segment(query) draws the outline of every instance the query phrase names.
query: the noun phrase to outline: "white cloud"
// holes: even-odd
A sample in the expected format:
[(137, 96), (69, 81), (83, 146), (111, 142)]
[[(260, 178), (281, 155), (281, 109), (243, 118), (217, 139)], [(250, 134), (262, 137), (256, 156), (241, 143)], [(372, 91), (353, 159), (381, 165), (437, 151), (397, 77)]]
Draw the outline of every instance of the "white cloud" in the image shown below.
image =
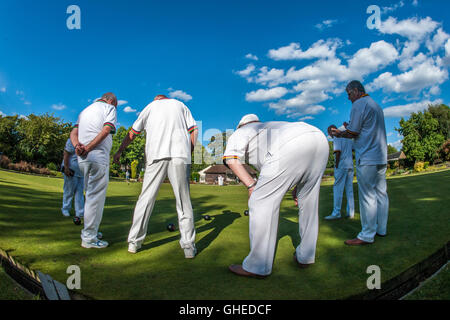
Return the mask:
[(21, 96), (25, 95), (24, 94), (24, 91), (18, 90), (16, 90), (16, 95)]
[(4, 117), (8, 116), (0, 110), (0, 116)]
[(260, 90), (250, 92), (246, 94), (246, 101), (250, 102), (263, 101), (278, 99), (284, 96), (288, 91), (286, 88), (282, 87), (274, 87), (276, 88), (264, 89), (258, 89)]
[(417, 7), (419, 3), (418, 4), (418, 0), (413, 0), (412, 3), (413, 6)]
[(392, 5), (393, 6), (386, 7), (382, 7), (381, 12), (382, 14), (386, 14), (394, 11), (404, 6), (404, 2), (402, 1), (401, 1), (397, 3)]
[(445, 66), (450, 66), (450, 39), (446, 42), (445, 47), (445, 56), (442, 60), (442, 64)]
[(276, 49), (269, 50), (268, 56), (275, 60), (293, 60), (304, 59), (325, 58), (329, 58), (335, 56), (336, 49), (342, 45), (342, 41), (339, 39), (329, 39), (325, 41), (321, 39), (316, 42), (309, 48), (305, 51), (302, 51), (299, 43), (291, 43), (290, 45)]
[(67, 108), (66, 105), (62, 104), (63, 103), (59, 103), (57, 104), (53, 104), (51, 107), (52, 109), (60, 111), (65, 109)]
[(30, 105), (33, 104), (29, 101), (25, 101), (24, 104), (26, 105)]
[(30, 119), (26, 116), (21, 114), (21, 115), (18, 116), (19, 119), (24, 119), (28, 120)]
[(258, 61), (258, 57), (257, 56), (250, 53), (249, 53), (244, 57), (251, 60), (253, 60)]
[(238, 71), (235, 73), (242, 77), (247, 78), (256, 68), (253, 64), (249, 64), (246, 68), (240, 71)]
[(117, 103), (118, 106), (120, 106), (124, 105), (128, 103), (128, 101), (122, 100), (118, 100)]
[(128, 107), (125, 107), (123, 111), (127, 113), (136, 112), (137, 110), (130, 107), (130, 106), (126, 106)]
[(431, 53), (433, 53), (439, 50), (440, 49), (444, 48), (446, 41), (450, 39), (450, 35), (445, 32), (442, 28), (439, 28), (433, 38), (426, 41), (426, 46)]
[(181, 90), (174, 90), (176, 91), (172, 91), (169, 93), (169, 97), (172, 98), (178, 99), (182, 100), (186, 102), (192, 100), (192, 96)]
[(393, 92), (397, 93), (412, 92), (418, 93), (423, 89), (442, 84), (444, 82), (448, 79), (448, 71), (437, 66), (432, 58), (431, 58), (409, 71), (395, 76), (390, 72), (383, 73), (379, 76), (368, 86), (369, 90), (383, 89), (386, 92)]
[(439, 23), (432, 20), (430, 17), (424, 18), (420, 20), (416, 17), (405, 19), (406, 20), (397, 21), (397, 19), (393, 17), (390, 17), (382, 22), (378, 30), (384, 34), (397, 34), (404, 37), (408, 38), (410, 40), (420, 41), (433, 32), (439, 25)]
[(314, 117), (310, 116), (304, 116), (306, 117), (301, 117), (299, 120), (299, 121), (310, 120), (314, 119)]
[(350, 59), (348, 63), (350, 70), (354, 70), (355, 73), (358, 73), (362, 76), (366, 75), (379, 70), (390, 64), (395, 61), (398, 57), (398, 52), (392, 44), (388, 43), (383, 40), (376, 42), (371, 44), (369, 48), (364, 48), (357, 51), (354, 56)]
[(315, 25), (316, 28), (320, 30), (321, 30), (332, 27), (332, 26), (338, 22), (338, 20), (334, 20), (330, 19), (329, 20), (325, 20), (320, 23)]
[(414, 57), (402, 58), (399, 64), (398, 65), (399, 70), (404, 71), (405, 71), (415, 66), (419, 65), (424, 62), (428, 59), (427, 56), (422, 53), (420, 53)]
[(386, 117), (408, 117), (410, 114), (418, 112), (427, 109), (430, 104), (440, 104), (444, 101), (440, 99), (436, 99), (438, 100), (430, 101), (429, 100), (418, 102), (412, 103), (404, 105), (400, 105), (388, 107), (383, 110), (385, 118)]
[(1, 89), (0, 87), (0, 92), (1, 92), (5, 93), (6, 91), (6, 87), (2, 87)]
[(390, 145), (398, 150), (401, 150), (403, 146), (401, 141), (403, 140), (398, 140), (396, 141), (388, 144)]

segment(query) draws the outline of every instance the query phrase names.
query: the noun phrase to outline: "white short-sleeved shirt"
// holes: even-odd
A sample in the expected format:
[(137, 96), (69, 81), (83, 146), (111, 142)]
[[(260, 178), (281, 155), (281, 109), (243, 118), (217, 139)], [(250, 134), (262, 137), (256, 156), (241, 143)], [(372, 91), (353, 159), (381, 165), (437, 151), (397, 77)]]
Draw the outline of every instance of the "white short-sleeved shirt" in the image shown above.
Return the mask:
[(333, 145), (334, 151), (340, 151), (340, 159), (338, 168), (348, 169), (352, 169), (353, 167), (353, 159), (352, 155), (353, 143), (353, 139), (339, 138), (335, 137), (333, 140)]
[(223, 158), (224, 162), (229, 159), (239, 159), (255, 166), (260, 171), (262, 167), (268, 158), (268, 156), (273, 157), (279, 156), (279, 149), (284, 145), (293, 139), (303, 134), (310, 132), (321, 132), (318, 128), (303, 122), (293, 122), (274, 121), (270, 122), (256, 122), (247, 124), (236, 130), (228, 139), (225, 152)]
[(182, 102), (175, 99), (164, 99), (160, 100), (156, 100), (147, 105), (134, 123), (131, 130), (136, 136), (146, 130), (146, 147), (145, 151), (147, 164), (149, 164), (156, 160), (168, 158), (181, 158), (185, 159), (186, 163), (191, 163), (191, 145), (190, 134), (197, 129), (196, 123), (188, 107)]
[(76, 126), (78, 126), (78, 136), (79, 142), (85, 145), (89, 144), (103, 129), (104, 125), (111, 127), (111, 134), (109, 135), (99, 144), (84, 158), (78, 157), (78, 162), (89, 161), (109, 165), (110, 153), (112, 145), (112, 134), (114, 134), (116, 130), (117, 114), (116, 107), (107, 103), (102, 100), (98, 100), (86, 108), (80, 113)]
[(387, 164), (387, 141), (384, 117), (383, 111), (375, 101), (369, 96), (365, 96), (355, 101), (352, 106), (349, 125), (347, 126), (347, 130), (360, 134), (354, 140), (354, 145), (356, 161), (357, 164), (366, 165), (374, 165)]
[[(84, 176), (81, 173), (80, 169), (79, 169), (77, 156), (75, 152), (75, 149), (72, 143), (70, 138), (69, 138), (66, 143), (64, 150), (70, 154), (69, 161), (69, 168), (73, 170), (74, 172), (74, 176), (80, 177)], [(61, 165), (62, 168), (64, 165), (64, 158)]]

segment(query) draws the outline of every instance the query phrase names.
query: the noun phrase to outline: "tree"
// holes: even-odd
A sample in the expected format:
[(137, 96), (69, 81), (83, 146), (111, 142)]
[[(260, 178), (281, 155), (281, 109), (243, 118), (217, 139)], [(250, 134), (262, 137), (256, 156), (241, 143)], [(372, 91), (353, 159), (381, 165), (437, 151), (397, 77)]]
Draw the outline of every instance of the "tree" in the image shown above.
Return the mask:
[(0, 151), (14, 162), (20, 161), (20, 156), (16, 147), (22, 138), (18, 131), (17, 132), (17, 127), (21, 119), (18, 118), (18, 116), (6, 116), (4, 117), (0, 116)]
[(441, 105), (430, 105), (428, 111), (432, 114), (433, 118), (437, 119), (439, 124), (439, 128), (438, 131), (444, 136), (446, 140), (450, 139), (450, 108), (443, 104), (439, 104)]
[(388, 154), (390, 154), (397, 153), (398, 151), (396, 148), (389, 144), (388, 147), (388, 152), (387, 150)]
[[(130, 166), (133, 161), (138, 161), (138, 168), (141, 168), (145, 166), (145, 145), (146, 141), (144, 132), (137, 136), (136, 136), (132, 143), (123, 151), (120, 161), (121, 165)], [(123, 140), (128, 133), (131, 129), (131, 127), (127, 129), (122, 126), (117, 129), (116, 133), (113, 137), (113, 142), (111, 150), (111, 156), (115, 154), (119, 148)], [(115, 164), (111, 164), (111, 170), (120, 170), (120, 166)]]
[(408, 120), (402, 118), (400, 121), (400, 128), (395, 129), (404, 137), (402, 141), (403, 146), (403, 150), (406, 156), (407, 163), (411, 165), (418, 161), (434, 161), (437, 157), (437, 152), (445, 140), (444, 136), (438, 120), (434, 118), (432, 113), (428, 111), (413, 113)]
[(329, 155), (327, 164), (327, 168), (334, 168), (335, 163), (334, 154), (334, 150), (333, 141), (328, 141), (329, 147)]
[(59, 165), (63, 157), (63, 150), (72, 128), (71, 123), (65, 123), (59, 118), (47, 113), (42, 115), (37, 115), (31, 114), (26, 118), (20, 119), (16, 128), (19, 136), (20, 140), (16, 146), (20, 159), (32, 163), (45, 166), (50, 163)]

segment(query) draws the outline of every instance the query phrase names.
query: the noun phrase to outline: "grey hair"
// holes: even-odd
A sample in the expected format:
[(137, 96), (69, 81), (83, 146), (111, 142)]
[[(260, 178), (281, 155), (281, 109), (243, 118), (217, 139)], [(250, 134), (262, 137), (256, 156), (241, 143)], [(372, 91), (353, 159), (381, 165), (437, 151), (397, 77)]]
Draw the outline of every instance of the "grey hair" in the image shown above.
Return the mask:
[(355, 89), (359, 92), (365, 94), (366, 92), (364, 87), (361, 82), (357, 80), (353, 80), (347, 85), (346, 90), (347, 91)]
[(114, 93), (110, 92), (103, 94), (101, 99), (105, 100), (106, 101), (113, 101), (116, 105), (117, 103), (117, 99)]

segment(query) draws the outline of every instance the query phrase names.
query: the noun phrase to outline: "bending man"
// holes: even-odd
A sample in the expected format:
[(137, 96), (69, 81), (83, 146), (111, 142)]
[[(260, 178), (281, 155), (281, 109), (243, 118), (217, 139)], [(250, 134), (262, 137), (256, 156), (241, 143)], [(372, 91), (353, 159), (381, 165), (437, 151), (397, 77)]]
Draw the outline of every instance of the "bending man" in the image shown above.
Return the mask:
[[(241, 265), (232, 265), (228, 268), (237, 275), (255, 277), (263, 277), (271, 275), (277, 241), (277, 236), (280, 204), (287, 191), (294, 187), (294, 198), (299, 208), (299, 230), (301, 241), (294, 254), (294, 259), (300, 268), (304, 268), (315, 262), (315, 255), (318, 232), (318, 215), (319, 193), (321, 181), (327, 163), (329, 150), (326, 137), (320, 130), (308, 124), (301, 122), (294, 123), (286, 122), (260, 122), (257, 115), (245, 115), (241, 120), (236, 131), (229, 138), (223, 160), (239, 178), (248, 189), (249, 195), (248, 203), (250, 220), (249, 224), (250, 252)], [(248, 156), (248, 162), (256, 167), (260, 173), (258, 181), (254, 181), (240, 161)]]

